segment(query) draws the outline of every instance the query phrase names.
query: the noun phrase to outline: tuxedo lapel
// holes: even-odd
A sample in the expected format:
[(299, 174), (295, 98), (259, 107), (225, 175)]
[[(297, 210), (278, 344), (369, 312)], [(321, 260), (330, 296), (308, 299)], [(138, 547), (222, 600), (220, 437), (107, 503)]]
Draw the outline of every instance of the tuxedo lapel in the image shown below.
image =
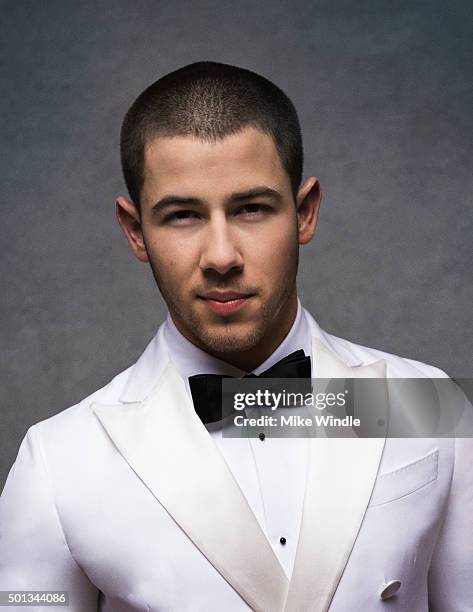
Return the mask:
[(155, 388), (147, 398), (139, 402), (114, 405), (94, 405), (94, 411), (117, 448), (135, 472), (181, 528), (217, 570), (253, 610), (277, 612), (283, 610), (288, 588), (287, 578), (239, 487), (207, 431), (197, 416), (181, 377), (170, 360), (165, 367)]
[[(311, 438), (309, 442), (309, 463), (302, 521), (294, 568), (285, 609), (288, 612), (305, 611), (324, 612), (328, 609), (360, 529), (375, 482), (385, 442), (384, 438), (363, 439), (353, 438)], [(342, 361), (317, 338), (312, 338), (312, 352), (314, 363), (312, 376), (319, 378), (360, 378), (385, 377), (385, 361), (380, 361), (368, 366), (351, 367)], [(382, 401), (388, 402), (387, 391)]]
[[(200, 551), (253, 610), (265, 612), (297, 612), (302, 611), (325, 612), (330, 604), (358, 534), (374, 484), (384, 446), (384, 439), (309, 439), (309, 462), (303, 514), (296, 558), (290, 583), (233, 476), (206, 429), (197, 416), (182, 379), (166, 354), (157, 352), (162, 342), (153, 341), (139, 361), (118, 404), (110, 405), (94, 404), (94, 411), (118, 450), (138, 476)], [(385, 362), (381, 361), (361, 367), (354, 357), (343, 355), (343, 360), (316, 330), (312, 329), (313, 378), (368, 378), (385, 376)], [(156, 372), (160, 373), (158, 383), (153, 387), (152, 380)]]

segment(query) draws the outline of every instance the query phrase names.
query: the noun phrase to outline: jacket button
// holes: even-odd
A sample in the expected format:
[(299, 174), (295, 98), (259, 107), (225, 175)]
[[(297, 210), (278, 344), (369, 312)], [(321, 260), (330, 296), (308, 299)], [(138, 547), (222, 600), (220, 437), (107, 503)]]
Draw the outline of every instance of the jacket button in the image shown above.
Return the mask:
[(262, 441), (264, 441), (266, 436), (265, 437), (265, 433), (261, 432), (258, 437), (260, 437), (258, 438)]
[(397, 580), (393, 580), (383, 584), (380, 591), (380, 598), (383, 600), (387, 600), (393, 596), (397, 593), (401, 586), (401, 581)]

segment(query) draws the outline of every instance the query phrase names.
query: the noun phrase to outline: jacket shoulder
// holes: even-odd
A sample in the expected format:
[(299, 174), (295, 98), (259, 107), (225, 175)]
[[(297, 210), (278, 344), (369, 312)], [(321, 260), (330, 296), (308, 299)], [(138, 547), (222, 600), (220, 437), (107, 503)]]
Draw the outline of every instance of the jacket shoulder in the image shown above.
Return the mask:
[(34, 433), (40, 431), (44, 434), (55, 435), (55, 434), (63, 436), (65, 433), (70, 432), (72, 436), (78, 429), (82, 430), (91, 419), (92, 413), (91, 407), (95, 403), (113, 404), (118, 402), (121, 394), (129, 378), (134, 366), (133, 365), (128, 368), (117, 375), (105, 385), (91, 394), (87, 396), (79, 402), (47, 418), (36, 423), (29, 428), (29, 432)]
[(368, 364), (381, 359), (386, 361), (388, 377), (435, 378), (449, 378), (448, 374), (439, 368), (435, 366), (416, 360), (384, 351), (380, 349), (365, 346), (331, 334), (326, 334), (330, 339), (331, 344), (339, 349), (344, 353), (348, 352), (355, 356), (356, 360), (360, 361), (363, 365)]
[(99, 424), (92, 408), (95, 403), (113, 405), (123, 402), (137, 401), (137, 398), (131, 399), (125, 395), (131, 384), (135, 392), (140, 391), (147, 386), (152, 386), (155, 380), (156, 367), (161, 367), (166, 363), (167, 355), (165, 347), (162, 341), (162, 326), (149, 342), (145, 349), (136, 362), (118, 374), (104, 386), (93, 393), (87, 396), (78, 403), (69, 407), (50, 417), (41, 421), (30, 427), (29, 432), (47, 438), (50, 443), (64, 445), (64, 440), (70, 440), (76, 437), (79, 431), (83, 437), (91, 434)]
[(368, 365), (379, 360), (385, 360), (387, 367), (387, 377), (393, 377), (418, 378), (449, 378), (448, 374), (435, 366), (406, 357), (387, 352), (380, 349), (366, 346), (332, 334), (322, 329), (308, 310), (304, 309), (304, 313), (312, 336), (324, 342), (328, 348), (334, 351), (342, 361), (351, 366)]

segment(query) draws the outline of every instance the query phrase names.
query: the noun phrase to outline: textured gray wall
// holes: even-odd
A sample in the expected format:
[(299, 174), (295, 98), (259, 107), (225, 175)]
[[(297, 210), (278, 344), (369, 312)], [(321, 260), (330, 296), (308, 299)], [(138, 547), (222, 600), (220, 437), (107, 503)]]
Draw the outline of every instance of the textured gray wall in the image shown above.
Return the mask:
[(130, 256), (114, 217), (114, 197), (124, 191), (119, 165), (118, 144), (120, 122), (129, 104), (146, 85), (165, 73), (191, 61), (212, 59), (245, 66), (271, 78), (292, 97), (299, 112), (305, 136), (306, 174), (315, 173), (321, 178), (325, 194), (319, 230), (313, 244), (303, 248), (299, 287), (303, 302), (327, 330), (355, 341), (435, 364), (454, 376), (470, 376), (473, 338), (471, 263), (473, 219), (472, 211), (471, 62), (473, 3), (466, 2), (342, 1), (229, 1), (201, 2), (116, 0), (107, 2), (3, 2), (1, 7), (2, 63), (2, 195), (1, 220), (2, 316), (0, 456), (0, 486), (28, 426), (82, 399), (135, 360), (164, 317), (164, 308), (149, 271)]

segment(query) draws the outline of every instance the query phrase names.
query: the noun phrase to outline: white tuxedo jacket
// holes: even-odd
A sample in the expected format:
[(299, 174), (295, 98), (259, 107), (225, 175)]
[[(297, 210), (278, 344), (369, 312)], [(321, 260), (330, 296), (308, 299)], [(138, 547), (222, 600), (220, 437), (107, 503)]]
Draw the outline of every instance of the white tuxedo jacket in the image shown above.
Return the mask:
[[(163, 346), (158, 332), (136, 364), (79, 404), (29, 428), (0, 500), (0, 590), (68, 590), (71, 612), (109, 611), (198, 612), (238, 612), (251, 609), (266, 612), (471, 612), (473, 608), (473, 445), (469, 439), (311, 439), (302, 524), (293, 573), (289, 581), (219, 450), (197, 416), (183, 382)], [(313, 352), (313, 377), (440, 377), (446, 374), (430, 366), (353, 344), (323, 332), (309, 314)], [(401, 581), (397, 592), (386, 600), (380, 597), (383, 586), (394, 580)]]

